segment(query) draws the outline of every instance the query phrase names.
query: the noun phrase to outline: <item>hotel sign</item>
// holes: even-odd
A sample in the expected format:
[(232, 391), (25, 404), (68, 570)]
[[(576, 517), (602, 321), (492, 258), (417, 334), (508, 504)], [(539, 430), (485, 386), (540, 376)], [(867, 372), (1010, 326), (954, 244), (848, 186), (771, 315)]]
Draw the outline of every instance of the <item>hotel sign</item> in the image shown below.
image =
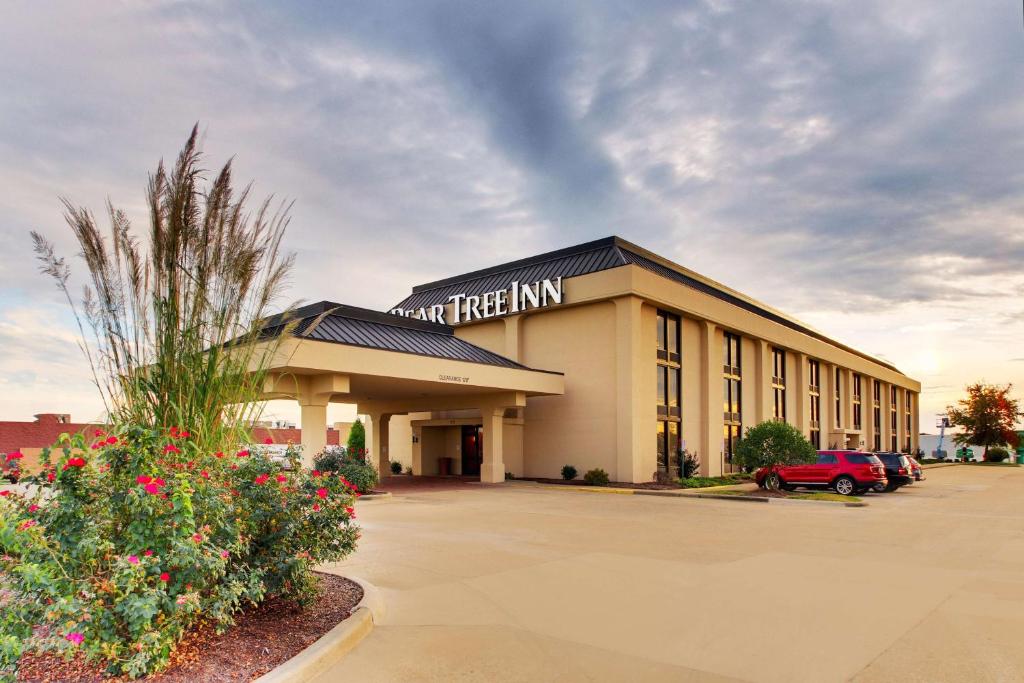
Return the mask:
[(447, 303), (452, 305), (452, 318), (450, 322), (446, 320), (446, 304), (436, 304), (432, 306), (408, 309), (394, 308), (389, 312), (392, 314), (446, 324), (455, 324), (504, 316), (553, 305), (561, 304), (563, 299), (563, 284), (562, 277), (536, 281), (531, 284), (512, 282), (508, 288), (484, 293), (480, 295), (457, 294), (450, 296)]

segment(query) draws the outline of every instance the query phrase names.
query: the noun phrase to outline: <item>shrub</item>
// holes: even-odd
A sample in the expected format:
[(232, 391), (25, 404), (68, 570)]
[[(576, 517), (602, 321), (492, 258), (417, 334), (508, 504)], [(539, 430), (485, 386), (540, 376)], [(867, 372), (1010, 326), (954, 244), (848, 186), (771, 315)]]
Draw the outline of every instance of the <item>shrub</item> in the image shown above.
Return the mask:
[(357, 419), (353, 424), (348, 435), (346, 447), (349, 454), (353, 456), (365, 456), (365, 427), (361, 420)]
[(395, 475), (399, 475), (402, 473), (403, 469), (402, 463), (398, 461), (390, 461), (390, 467), (391, 473)]
[(985, 456), (985, 461), (992, 462), (1003, 462), (1009, 458), (1009, 452), (1006, 448), (999, 446), (994, 446), (989, 448)]
[(817, 451), (801, 432), (788, 423), (773, 420), (761, 423), (747, 430), (736, 446), (733, 463), (749, 472), (764, 467), (809, 463), (816, 462)]
[(186, 632), (204, 622), (225, 629), (243, 603), (257, 603), (271, 594), (308, 602), (317, 590), (312, 566), (342, 559), (353, 550), (359, 534), (353, 520), (354, 487), (339, 476), (315, 476), (301, 469), (289, 472), (262, 452), (212, 453), (200, 447), (186, 431), (125, 428), (110, 436), (97, 431), (89, 445), (82, 435), (62, 435), (58, 450), (44, 450), (42, 474), (27, 478), (40, 486), (32, 497), (9, 495), (0, 499), (0, 574), (5, 575), (11, 594), (0, 618), (0, 671), (12, 672), (23, 649), (69, 655), (80, 650), (91, 660), (105, 660), (110, 674), (134, 677), (166, 667), (175, 645)]
[(687, 450), (681, 451), (682, 474), (682, 478), (688, 479), (694, 476), (699, 472), (701, 464), (700, 460), (696, 455)]
[(571, 465), (564, 465), (561, 470), (561, 475), (564, 480), (568, 481), (572, 480), (576, 478), (578, 473), (576, 468)]
[(317, 455), (314, 459), (313, 465), (314, 471), (336, 473), (355, 485), (359, 493), (364, 494), (372, 492), (379, 481), (377, 470), (370, 464), (356, 457), (351, 457), (340, 449), (334, 448), (329, 448)]
[(609, 482), (609, 475), (602, 469), (596, 468), (590, 470), (585, 473), (583, 478), (585, 483), (592, 486), (606, 486)]

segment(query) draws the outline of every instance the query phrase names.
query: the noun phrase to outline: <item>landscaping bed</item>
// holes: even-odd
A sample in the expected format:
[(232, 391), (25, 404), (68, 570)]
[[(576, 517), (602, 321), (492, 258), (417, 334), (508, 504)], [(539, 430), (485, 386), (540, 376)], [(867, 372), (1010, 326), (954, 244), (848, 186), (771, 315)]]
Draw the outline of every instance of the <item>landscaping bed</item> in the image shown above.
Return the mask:
[(723, 495), (756, 498), (772, 498), (794, 500), (806, 500), (845, 503), (856, 503), (861, 501), (861, 497), (853, 496), (843, 496), (835, 493), (820, 491), (800, 491), (796, 492), (776, 491), (765, 489), (757, 489), (750, 491), (731, 490), (723, 491), (716, 491), (714, 495)]
[[(666, 484), (660, 484), (656, 482), (631, 483), (621, 482), (610, 482), (604, 487), (611, 488), (638, 489), (657, 490), (666, 490), (679, 489), (678, 485), (674, 483)], [(575, 486), (589, 486), (583, 479), (563, 480), (565, 479), (524, 477), (516, 479), (520, 481), (531, 481), (539, 483)], [(594, 488), (600, 488), (598, 485)]]
[(688, 489), (695, 488), (703, 488), (741, 484), (748, 483), (753, 481), (753, 475), (745, 473), (737, 473), (715, 477), (693, 477), (680, 480), (679, 487)]
[[(211, 625), (197, 629), (179, 644), (172, 656), (170, 666), (162, 672), (135, 680), (169, 683), (231, 683), (252, 681), (295, 656), (349, 616), (363, 597), (363, 589), (357, 584), (340, 576), (318, 573), (321, 593), (312, 604), (304, 608), (293, 602), (276, 598), (270, 599), (258, 606), (243, 610), (236, 617), (236, 624), (223, 634), (217, 635)], [(128, 681), (126, 677), (108, 678), (103, 675), (102, 668), (86, 661), (80, 656), (68, 662), (54, 655), (24, 655), (20, 662), (17, 681), (40, 683), (96, 683), (102, 681)]]

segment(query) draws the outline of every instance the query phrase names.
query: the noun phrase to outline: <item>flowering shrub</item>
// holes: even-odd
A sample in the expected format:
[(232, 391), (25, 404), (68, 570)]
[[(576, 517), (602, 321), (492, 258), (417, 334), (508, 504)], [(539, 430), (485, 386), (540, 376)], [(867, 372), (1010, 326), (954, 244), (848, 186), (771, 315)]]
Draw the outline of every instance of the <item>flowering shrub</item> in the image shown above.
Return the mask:
[(83, 436), (62, 436), (57, 450), (43, 452), (43, 473), (25, 479), (38, 487), (33, 495), (10, 494), (0, 498), (0, 677), (14, 671), (23, 650), (69, 654), (79, 650), (91, 659), (105, 661), (109, 672), (134, 677), (166, 667), (175, 645), (188, 630), (205, 621), (224, 628), (232, 623), (232, 615), (245, 603), (256, 603), (272, 594), (305, 601), (314, 596), (316, 587), (311, 568), (318, 563), (340, 560), (353, 550), (360, 534), (353, 523), (355, 486), (339, 475), (301, 470), (293, 452), (291, 472), (259, 451), (204, 453), (181, 428), (162, 432), (132, 427), (111, 435), (95, 432), (89, 444)]
[(333, 449), (329, 448), (317, 455), (313, 462), (314, 471), (333, 473), (346, 479), (354, 484), (359, 492), (363, 494), (370, 493), (379, 482), (379, 475), (375, 467), (358, 456), (352, 456), (340, 449)]

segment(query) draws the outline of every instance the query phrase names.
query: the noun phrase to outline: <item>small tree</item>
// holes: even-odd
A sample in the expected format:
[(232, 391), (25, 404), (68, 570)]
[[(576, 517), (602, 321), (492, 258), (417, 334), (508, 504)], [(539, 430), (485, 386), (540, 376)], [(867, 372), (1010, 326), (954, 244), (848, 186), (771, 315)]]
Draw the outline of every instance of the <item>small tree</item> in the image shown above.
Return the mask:
[(347, 451), (350, 456), (362, 455), (365, 450), (365, 428), (361, 420), (357, 419), (350, 429), (347, 441)]
[(813, 445), (794, 427), (786, 423), (772, 420), (761, 423), (747, 430), (736, 446), (733, 462), (747, 471), (753, 471), (762, 467), (772, 468), (777, 466), (810, 463), (816, 462), (817, 452)]
[(959, 401), (957, 406), (948, 406), (947, 412), (952, 426), (961, 428), (962, 432), (954, 436), (955, 442), (962, 445), (981, 446), (985, 448), (984, 459), (987, 460), (989, 447), (1008, 444), (1015, 446), (1018, 442), (1018, 435), (1014, 428), (1017, 420), (1023, 414), (1020, 408), (1019, 401), (1009, 396), (1013, 384), (1002, 386), (977, 383), (967, 387), (967, 397)]

